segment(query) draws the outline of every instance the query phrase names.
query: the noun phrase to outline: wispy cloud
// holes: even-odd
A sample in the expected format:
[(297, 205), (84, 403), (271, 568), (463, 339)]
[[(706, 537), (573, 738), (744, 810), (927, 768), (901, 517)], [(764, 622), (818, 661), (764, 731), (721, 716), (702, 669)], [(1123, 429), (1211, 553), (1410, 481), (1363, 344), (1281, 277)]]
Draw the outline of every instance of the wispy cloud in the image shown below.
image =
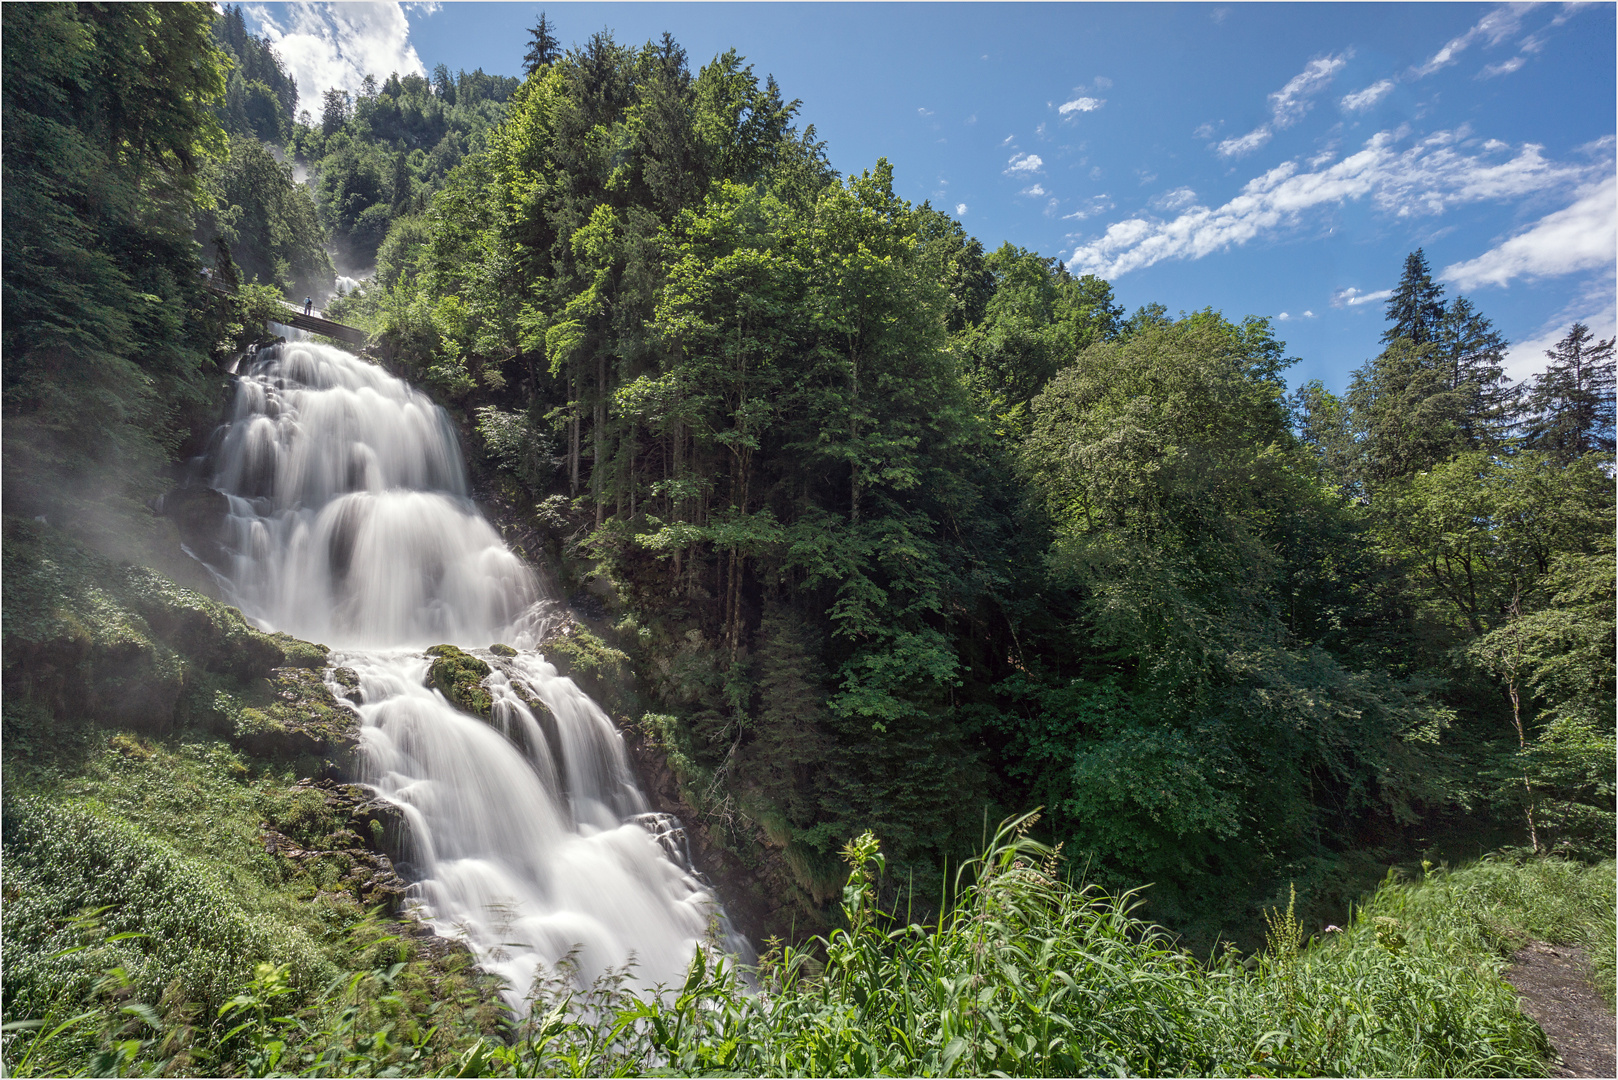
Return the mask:
[(1465, 33), (1449, 41), (1424, 64), (1412, 69), (1415, 77), (1424, 77), (1456, 62), (1459, 55), (1477, 41), (1482, 40), (1489, 45), (1496, 45), (1521, 30), (1521, 15), (1536, 5), (1530, 3), (1510, 3), (1490, 11)]
[(410, 26), (400, 3), (358, 2), (353, 3), (292, 3), (278, 20), (265, 5), (249, 5), (247, 12), (274, 46), (298, 87), (300, 108), (318, 114), (321, 99), (327, 89), (338, 88), (352, 93), (359, 90), (367, 73), (381, 79), (394, 72), (425, 74), (425, 68), (410, 40)]
[(1031, 186), (1023, 190), (1020, 194), (1027, 196), (1034, 196), (1036, 197), (1048, 194), (1041, 184), (1036, 183)]
[(1151, 205), (1156, 209), (1167, 212), (1178, 210), (1191, 205), (1196, 202), (1196, 193), (1192, 188), (1182, 186), (1159, 195), (1151, 201)]
[(1349, 287), (1344, 289), (1336, 291), (1331, 295), (1330, 302), (1334, 308), (1348, 307), (1383, 301), (1392, 296), (1392, 289), (1379, 290), (1367, 293), (1360, 290), (1356, 287)]
[(1325, 88), (1353, 55), (1351, 48), (1340, 55), (1313, 59), (1303, 71), (1292, 79), (1280, 90), (1269, 95), (1273, 121), (1278, 128), (1284, 128), (1296, 123), (1312, 106), (1311, 98)]
[(1486, 66), (1480, 73), (1480, 77), (1489, 78), (1513, 73), (1523, 67), (1527, 63), (1527, 58), (1521, 54), (1510, 58), (1500, 63)]
[(923, 118), (935, 115), (935, 111), (926, 109), (925, 107), (918, 107), (917, 111), (919, 116), (923, 117)]
[(1104, 235), (1080, 247), (1072, 256), (1073, 268), (1111, 278), (1168, 259), (1195, 259), (1303, 224), (1309, 210), (1368, 198), (1379, 211), (1399, 217), (1439, 214), (1454, 206), (1478, 201), (1514, 198), (1588, 181), (1594, 173), (1610, 173), (1610, 164), (1571, 164), (1548, 161), (1537, 144), (1525, 144), (1514, 157), (1502, 161), (1490, 154), (1467, 155), (1456, 149), (1465, 132), (1442, 130), (1402, 148), (1402, 132), (1383, 131), (1369, 139), (1361, 150), (1326, 168), (1302, 173), (1291, 160), (1248, 182), (1239, 195), (1217, 208), (1191, 207), (1170, 220), (1137, 217), (1111, 225)]
[(1340, 101), (1340, 107), (1347, 112), (1359, 112), (1374, 106), (1390, 93), (1397, 86), (1393, 79), (1383, 79), (1359, 91), (1345, 95)]
[(1086, 96), (1081, 96), (1062, 104), (1058, 109), (1059, 114), (1065, 118), (1078, 113), (1097, 111), (1105, 104), (1105, 100)]
[(1227, 138), (1218, 144), (1217, 151), (1223, 157), (1237, 157), (1253, 151), (1266, 144), (1275, 130), (1282, 130), (1296, 124), (1313, 106), (1313, 98), (1327, 86), (1353, 55), (1351, 48), (1338, 55), (1316, 58), (1281, 88), (1268, 96), (1271, 118), (1269, 122), (1244, 135)]
[(1031, 175), (1039, 172), (1042, 168), (1044, 163), (1041, 157), (1035, 154), (1027, 154), (1019, 152), (1013, 155), (1004, 171), (1006, 175), (1014, 176), (1023, 175)]
[(1246, 134), (1225, 139), (1218, 144), (1217, 151), (1223, 157), (1235, 157), (1242, 156), (1267, 144), (1272, 136), (1271, 129), (1266, 124)]
[(1542, 278), (1613, 266), (1618, 260), (1618, 179), (1610, 177), (1584, 190), (1572, 205), (1543, 217), (1539, 221), (1476, 258), (1445, 267), (1440, 278), (1468, 290), (1484, 285), (1506, 286), (1513, 278)]
[(1284, 311), (1277, 316), (1277, 320), (1283, 322), (1304, 319), (1312, 319), (1316, 317), (1312, 310), (1306, 310), (1297, 316)]
[(1105, 213), (1114, 208), (1114, 203), (1107, 194), (1090, 197), (1083, 206), (1071, 213), (1062, 216), (1062, 220), (1082, 220)]

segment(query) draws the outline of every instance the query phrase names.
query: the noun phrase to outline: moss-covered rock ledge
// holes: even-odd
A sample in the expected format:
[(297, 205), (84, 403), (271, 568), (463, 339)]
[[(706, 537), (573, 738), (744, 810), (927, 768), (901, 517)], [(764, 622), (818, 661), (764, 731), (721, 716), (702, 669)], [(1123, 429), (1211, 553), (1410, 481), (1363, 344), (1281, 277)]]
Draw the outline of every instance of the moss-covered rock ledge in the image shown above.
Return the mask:
[[(160, 734), (195, 722), (253, 733), (314, 723), (321, 733), (303, 744), (308, 750), (341, 742), (343, 721), (326, 708), (331, 699), (312, 672), (326, 666), (327, 648), (280, 634), (267, 634), (250, 626), (238, 610), (171, 582), (148, 568), (111, 562), (47, 525), (8, 516), (3, 521), (3, 686), (8, 708), (25, 703), (58, 716)], [(221, 692), (239, 697), (266, 715), (250, 716), (220, 700)], [(288, 709), (285, 704), (304, 695), (319, 699), (312, 710)]]

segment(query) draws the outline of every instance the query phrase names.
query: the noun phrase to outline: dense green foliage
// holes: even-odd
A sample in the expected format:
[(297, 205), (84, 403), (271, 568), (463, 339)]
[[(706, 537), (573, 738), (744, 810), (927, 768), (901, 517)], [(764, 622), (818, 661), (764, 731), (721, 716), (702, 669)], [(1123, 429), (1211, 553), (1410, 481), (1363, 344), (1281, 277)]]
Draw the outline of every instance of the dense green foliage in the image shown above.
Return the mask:
[[(1613, 348), (1576, 324), (1526, 388), (1502, 378), (1503, 339), (1465, 297), (1447, 298), (1416, 251), (1390, 301), (1384, 345), (1338, 397), (1316, 382), (1287, 392), (1288, 352), (1266, 320), (1118, 308), (1107, 283), (1010, 244), (989, 252), (947, 214), (897, 198), (888, 163), (840, 177), (780, 89), (730, 51), (693, 71), (672, 37), (632, 49), (602, 33), (563, 53), (548, 22), (535, 30), (524, 79), (394, 76), (293, 119), (297, 88), (235, 10), (188, 6), (8, 4), (4, 13), (5, 827), (5, 1018), (45, 1022), (9, 1036), (7, 1068), (335, 1073), (702, 1070), (738, 1073), (1526, 1073), (1543, 1067), (1545, 1044), (1498, 979), (1502, 955), (1532, 936), (1589, 946), (1611, 996), (1614, 754)], [(323, 649), (251, 631), (237, 613), (120, 558), (186, 575), (171, 528), (146, 508), (167, 463), (201, 445), (231, 356), (260, 335), (279, 295), (324, 292), (335, 267), (377, 270), (330, 311), (377, 330), (382, 361), (435, 393), (461, 422), (481, 485), (517, 535), (543, 543), (581, 615), (606, 617), (547, 644), (559, 664), (636, 724), (672, 773), (693, 825), (770, 896), (761, 920), (798, 938), (763, 965), (759, 995), (702, 957), (682, 991), (633, 1001), (611, 980), (580, 998), (562, 964), (508, 1042), (489, 1041), (490, 997), (452, 963), (388, 938), (355, 874), (381, 855), (301, 776), (341, 772), (348, 716), (319, 677)], [(1520, 852), (1378, 891), (1341, 933), (1303, 948), (1300, 925), (1337, 917), (1393, 864), (1443, 850), (1446, 839)], [(444, 646), (434, 677), (474, 712), (486, 701), (480, 662)], [(1038, 838), (1007, 833), (977, 862), (987, 822), (1039, 803)], [(1269, 912), (1265, 953), (1191, 960), (1221, 936), (1254, 945)], [(241, 291), (229, 301), (203, 290), (203, 264)]]
[[(454, 1041), (434, 1054), (430, 1038), (400, 1038), (398, 1020), (360, 1039), (355, 1007), (330, 998), (297, 1007), (293, 964), (261, 962), (251, 983), (219, 1011), (234, 1026), (220, 1038), (189, 1031), (175, 1039), (172, 1021), (136, 1004), (123, 1040), (102, 1033), (103, 1059), (163, 1068), (184, 1052), (200, 1062), (238, 1062), (257, 1075), (419, 1075), (445, 1071), (486, 1076), (701, 1074), (780, 1076), (877, 1075), (1531, 1075), (1542, 1069), (1548, 1046), (1499, 977), (1507, 954), (1529, 937), (1610, 949), (1613, 918), (1613, 864), (1584, 867), (1553, 859), (1484, 862), (1458, 871), (1429, 871), (1413, 883), (1386, 882), (1345, 926), (1309, 935), (1290, 906), (1270, 913), (1265, 950), (1248, 958), (1229, 946), (1204, 964), (1175, 949), (1163, 931), (1132, 916), (1133, 900), (1071, 885), (1056, 875), (1057, 854), (1005, 825), (983, 857), (962, 868), (963, 887), (933, 925), (914, 925), (878, 906), (885, 859), (868, 833), (843, 853), (852, 866), (840, 903), (844, 925), (810, 950), (776, 948), (761, 961), (752, 990), (729, 963), (700, 950), (682, 986), (640, 996), (625, 990), (626, 970), (580, 990), (567, 960), (536, 978), (529, 1011), (504, 1041), (447, 1022), (439, 1032)], [(69, 1036), (43, 1031), (12, 1037), (11, 1058), (56, 1061)], [(419, 964), (405, 961), (369, 978), (408, 984)], [(370, 1005), (373, 1025), (401, 1000), (391, 992)], [(181, 872), (150, 889), (167, 893), (190, 884)], [(87, 937), (102, 958), (120, 943)]]
[(369, 77), (356, 98), (336, 89), (327, 92), (320, 118), (301, 117), (292, 134), (288, 150), (308, 168), (321, 223), (329, 230), (340, 266), (354, 270), (378, 266), (379, 247), (393, 224), (423, 210), (450, 172), (467, 157), (484, 151), (488, 131), (500, 122), (518, 81), (477, 71), (453, 75), (440, 64), (430, 81), (417, 75), (391, 75), (381, 84)]
[(335, 274), (326, 246), (326, 236), (307, 186), (293, 182), (293, 168), (277, 160), (270, 147), (250, 136), (232, 136), (227, 155), (211, 163), (203, 180), (214, 206), (199, 216), (197, 237), (217, 253), (228, 252), (231, 265), (227, 267), (222, 254), (216, 256), (215, 269), (226, 279), (233, 274), (239, 283), (271, 284), (284, 296), (300, 299), (305, 295), (331, 291)]
[(1247, 923), (1294, 880), (1324, 904), (1343, 903), (1425, 823), (1469, 814), (1571, 853), (1611, 852), (1612, 724), (1591, 703), (1611, 701), (1611, 593), (1595, 583), (1610, 560), (1610, 357), (1578, 327), (1532, 395), (1502, 380), (1503, 339), (1465, 297), (1448, 300), (1416, 251), (1390, 304), (1386, 349), (1360, 369), (1343, 399), (1315, 383), (1287, 394), (1287, 352), (1266, 321), (1145, 308), (1126, 320), (1106, 284), (1009, 245), (989, 254), (945, 214), (895, 198), (887, 163), (839, 181), (781, 93), (728, 53), (693, 73), (670, 38), (636, 50), (599, 36), (534, 65), (501, 122), (420, 214), (400, 220), (384, 244), (377, 283), (341, 310), (379, 330), (392, 363), (464, 411), (498, 486), (560, 559), (607, 597), (655, 709), (642, 726), (676, 763), (687, 797), (742, 861), (785, 860), (807, 916), (830, 895), (825, 873), (840, 845), (870, 827), (929, 892), (946, 861), (969, 850), (983, 817), (1038, 800), (1052, 809), (1044, 827), (1111, 889), (1154, 880), (1153, 914), (1203, 935)]
[(267, 143), (285, 144), (292, 135), (294, 120), (297, 114), (298, 88), (267, 38), (256, 38), (247, 32), (242, 7), (225, 5), (213, 23), (213, 39), (230, 60), (223, 100), (214, 108), (218, 119), (228, 134), (249, 136)]
[[(210, 111), (225, 83), (210, 33), (212, 11), (200, 5), (29, 4), (5, 8), (3, 91), (3, 236), (5, 484), (7, 511), (56, 516), (93, 513), (94, 503), (151, 494), (157, 470), (188, 428), (215, 409), (206, 371), (212, 334), (191, 222), (201, 172), (224, 143)], [(85, 438), (86, 419), (94, 418), (95, 438)]]

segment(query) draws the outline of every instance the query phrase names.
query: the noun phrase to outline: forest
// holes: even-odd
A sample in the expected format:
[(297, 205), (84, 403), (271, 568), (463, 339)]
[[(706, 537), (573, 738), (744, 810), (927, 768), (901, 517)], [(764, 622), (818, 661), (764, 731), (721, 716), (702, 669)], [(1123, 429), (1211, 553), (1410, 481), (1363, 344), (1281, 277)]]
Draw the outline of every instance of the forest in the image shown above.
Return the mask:
[[(1110, 283), (1009, 243), (990, 250), (944, 210), (898, 198), (886, 159), (840, 175), (797, 100), (732, 50), (699, 65), (668, 35), (635, 47), (601, 32), (566, 50), (542, 19), (520, 80), (477, 72), (383, 73), (309, 103), (237, 6), (11, 3), (4, 14), (4, 1063), (16, 1075), (950, 1074), (1543, 1075), (1548, 1047), (1498, 973), (1530, 937), (1585, 946), (1611, 1003), (1615, 782), (1614, 344), (1574, 323), (1529, 380), (1504, 376), (1505, 338), (1413, 250), (1345, 393), (1286, 378), (1296, 359), (1265, 317), (1118, 305)], [(464, 955), (423, 947), (373, 893), (263, 848), (261, 826), (313, 850), (346, 826), (298, 749), (246, 734), (243, 717), (325, 664), (323, 648), (249, 627), (181, 548), (186, 521), (163, 505), (218, 424), (239, 356), (268, 339), (277, 301), (309, 295), (374, 338), (364, 357), (430, 393), (456, 423), (478, 503), (515, 550), (553, 575), (581, 627), (573, 669), (654, 769), (762, 959), (751, 973), (699, 950), (685, 985), (649, 1000), (610, 980), (576, 990), (563, 962), (517, 1016)]]

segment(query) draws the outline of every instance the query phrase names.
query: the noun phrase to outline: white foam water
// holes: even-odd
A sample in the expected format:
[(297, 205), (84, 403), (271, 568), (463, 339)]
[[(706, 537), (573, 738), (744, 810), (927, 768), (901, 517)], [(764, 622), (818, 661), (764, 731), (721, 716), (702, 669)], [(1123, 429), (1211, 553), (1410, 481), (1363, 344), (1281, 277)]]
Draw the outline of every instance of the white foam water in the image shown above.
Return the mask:
[[(451, 422), (424, 394), (353, 355), (329, 346), (291, 342), (263, 350), (238, 378), (235, 405), (215, 444), (211, 484), (229, 495), (230, 566), (217, 568), (230, 599), (260, 626), (333, 646), (332, 662), (359, 674), (363, 780), (401, 808), (410, 826), (407, 873), (417, 913), (443, 933), (463, 936), (484, 968), (507, 978), (509, 1002), (520, 1008), (538, 968), (572, 955), (581, 983), (632, 960), (635, 982), (648, 986), (682, 978), (694, 950), (712, 940), (744, 953), (747, 943), (726, 929), (717, 899), (692, 868), (675, 820), (651, 812), (633, 777), (621, 737), (599, 706), (536, 651), (560, 613), (543, 580), (506, 546), (468, 498), (465, 469)], [(461, 711), (427, 683), (430, 645), (457, 644), (489, 663), (493, 716), (487, 721)], [(515, 656), (486, 648), (498, 642), (514, 646)]]

